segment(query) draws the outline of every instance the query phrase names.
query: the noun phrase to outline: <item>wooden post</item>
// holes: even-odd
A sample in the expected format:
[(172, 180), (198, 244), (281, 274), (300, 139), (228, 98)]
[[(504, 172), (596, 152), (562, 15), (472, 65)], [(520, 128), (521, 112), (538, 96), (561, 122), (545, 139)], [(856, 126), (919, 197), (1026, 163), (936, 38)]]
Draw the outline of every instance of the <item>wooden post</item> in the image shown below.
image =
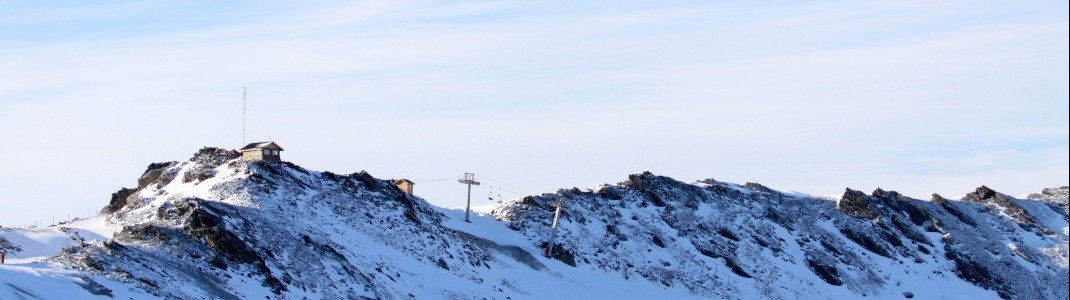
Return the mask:
[(549, 238), (547, 247), (545, 253), (545, 257), (552, 257), (554, 245), (555, 243), (556, 231), (561, 210), (564, 206), (564, 203), (562, 199), (559, 199), (552, 205), (556, 207), (554, 216), (551, 227), (552, 227), (551, 234)]

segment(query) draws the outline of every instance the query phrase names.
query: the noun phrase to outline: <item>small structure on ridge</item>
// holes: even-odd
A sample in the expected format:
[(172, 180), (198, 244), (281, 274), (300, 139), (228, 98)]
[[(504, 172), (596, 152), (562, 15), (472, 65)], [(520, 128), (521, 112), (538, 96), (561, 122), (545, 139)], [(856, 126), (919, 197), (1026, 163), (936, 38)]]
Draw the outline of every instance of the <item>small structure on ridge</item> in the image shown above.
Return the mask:
[(401, 190), (407, 194), (409, 195), (413, 195), (413, 191), (414, 183), (411, 181), (407, 179), (397, 179), (399, 180), (394, 180), (394, 184)]
[(280, 154), (284, 149), (273, 141), (269, 141), (267, 142), (259, 142), (251, 143), (240, 149), (243, 161), (260, 161), (281, 162), (281, 158)]

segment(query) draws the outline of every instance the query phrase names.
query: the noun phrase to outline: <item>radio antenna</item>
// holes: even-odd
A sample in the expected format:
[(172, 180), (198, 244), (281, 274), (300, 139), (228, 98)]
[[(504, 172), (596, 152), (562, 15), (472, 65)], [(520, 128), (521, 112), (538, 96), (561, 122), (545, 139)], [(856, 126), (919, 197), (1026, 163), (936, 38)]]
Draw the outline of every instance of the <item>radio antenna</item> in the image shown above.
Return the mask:
[(243, 86), (242, 101), (242, 144), (246, 143), (246, 118), (247, 98), (247, 93), (246, 88), (247, 87)]

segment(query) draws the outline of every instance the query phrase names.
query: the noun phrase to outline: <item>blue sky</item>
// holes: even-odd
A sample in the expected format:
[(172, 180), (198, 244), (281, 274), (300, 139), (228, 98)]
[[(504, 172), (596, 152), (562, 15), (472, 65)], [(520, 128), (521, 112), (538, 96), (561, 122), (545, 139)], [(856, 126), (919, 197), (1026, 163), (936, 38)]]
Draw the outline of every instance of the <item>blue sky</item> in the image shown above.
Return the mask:
[[(759, 182), (775, 188), (821, 195), (841, 194), (845, 187), (867, 190), (882, 187), (924, 199), (934, 192), (955, 197), (983, 184), (1016, 196), (1068, 183), (1068, 64), (1068, 19), (1066, 2), (1046, 1), (624, 2), (579, 4), (572, 1), (439, 2), (435, 1), (363, 2), (189, 2), (0, 2), (0, 136), (6, 142), (0, 156), (0, 225), (11, 226), (84, 215), (103, 206), (112, 191), (131, 185), (150, 162), (188, 159), (200, 146), (240, 147), (240, 87), (250, 87), (250, 140), (273, 138), (287, 148), (284, 158), (306, 167), (342, 173), (365, 170), (381, 178), (449, 179), (470, 171), (511, 191), (526, 193), (619, 182), (629, 174), (647, 170), (686, 181), (708, 178), (733, 182)], [(416, 185), (416, 193), (443, 207), (463, 205), (464, 187), (450, 180)], [(476, 189), (476, 204), (487, 204), (488, 186)]]

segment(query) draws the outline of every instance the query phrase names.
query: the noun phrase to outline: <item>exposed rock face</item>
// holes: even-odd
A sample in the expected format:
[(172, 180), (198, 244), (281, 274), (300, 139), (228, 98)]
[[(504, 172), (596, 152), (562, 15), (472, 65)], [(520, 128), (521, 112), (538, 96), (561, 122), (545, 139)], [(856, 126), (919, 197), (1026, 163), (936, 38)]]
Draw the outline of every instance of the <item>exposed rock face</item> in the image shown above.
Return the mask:
[(205, 147), (196, 153), (190, 161), (194, 163), (192, 169), (185, 172), (183, 178), (183, 183), (187, 183), (195, 181), (201, 181), (215, 176), (215, 168), (228, 161), (241, 157), (241, 155), (238, 151), (209, 147)]
[(168, 168), (177, 164), (177, 162), (166, 162), (162, 163), (152, 163), (138, 180), (136, 188), (122, 188), (117, 192), (112, 194), (109, 204), (102, 209), (101, 213), (107, 214), (115, 212), (127, 206), (131, 202), (135, 202), (131, 198), (135, 193), (147, 187), (151, 184), (157, 184), (156, 188), (161, 188), (167, 184), (173, 177), (168, 178), (164, 177), (164, 173)]
[(165, 162), (163, 163), (152, 163), (138, 180), (137, 190), (143, 189), (149, 185), (155, 183), (159, 184), (156, 188), (161, 188), (171, 181), (169, 180), (161, 180), (164, 171), (178, 162)]
[[(171, 183), (179, 171), (175, 166), (179, 165), (179, 162), (167, 162), (153, 163), (149, 165), (144, 173), (138, 178), (136, 188), (122, 188), (117, 192), (113, 194), (109, 204), (100, 211), (105, 214), (115, 212), (132, 203), (136, 206), (143, 203), (135, 199), (130, 199), (134, 194), (153, 185), (156, 191)], [(192, 160), (194, 168), (183, 174), (183, 183), (210, 178), (215, 175), (214, 169), (223, 163), (241, 156), (238, 151), (212, 147), (204, 147), (194, 154)]]
[(868, 219), (872, 219), (876, 218), (876, 209), (873, 202), (868, 200), (864, 192), (847, 188), (843, 195), (837, 203), (837, 209), (838, 209), (852, 216)]
[[(572, 189), (505, 202), (491, 214), (528, 238), (532, 245), (543, 245), (548, 235), (553, 201), (563, 199), (568, 206), (559, 223), (558, 244), (570, 252), (578, 268), (615, 271), (626, 277), (684, 288), (709, 297), (736, 298), (743, 291), (757, 291), (762, 298), (819, 298), (825, 286), (842, 287), (859, 297), (877, 295), (881, 297), (942, 297), (927, 284), (938, 282), (947, 286), (972, 286), (990, 291), (989, 297), (1044, 299), (1061, 299), (1067, 296), (1066, 234), (1051, 230), (1065, 225), (1067, 221), (1037, 203), (1015, 199), (981, 187), (970, 201), (949, 200), (934, 194), (933, 201), (912, 199), (893, 191), (878, 189), (869, 194), (849, 188), (837, 202), (796, 194), (782, 193), (757, 184), (737, 185), (707, 179), (693, 185), (648, 173), (631, 175), (627, 181), (586, 191)], [(946, 289), (948, 297), (963, 297)], [(999, 205), (1000, 210), (989, 209), (989, 205)]]
[(137, 190), (126, 188), (121, 188), (120, 190), (112, 194), (108, 204), (101, 211), (103, 214), (112, 213), (124, 207), (128, 204), (128, 198), (132, 196)]
[[(967, 194), (963, 199), (985, 205), (993, 213), (1002, 213), (1009, 216), (1024, 229), (1031, 230), (1036, 229), (1036, 223), (1027, 211), (1016, 203), (1013, 198), (999, 193), (985, 186), (980, 186), (975, 192)], [(1050, 229), (1045, 228), (1041, 228), (1045, 233), (1050, 234)]]

